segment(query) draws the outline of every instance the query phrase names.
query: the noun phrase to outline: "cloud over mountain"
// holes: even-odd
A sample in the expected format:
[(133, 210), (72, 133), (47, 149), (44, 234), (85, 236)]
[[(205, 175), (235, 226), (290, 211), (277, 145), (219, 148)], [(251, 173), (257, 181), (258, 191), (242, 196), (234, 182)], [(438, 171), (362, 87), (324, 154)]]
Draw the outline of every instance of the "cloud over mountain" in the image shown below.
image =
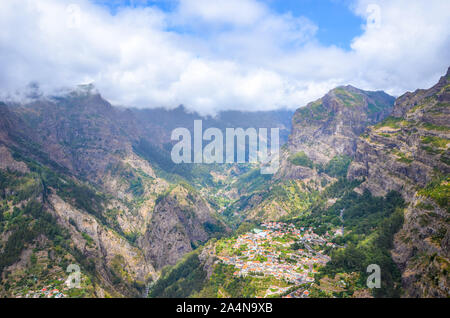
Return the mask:
[(106, 98), (117, 104), (141, 107), (175, 107), (180, 104), (203, 113), (212, 113), (224, 109), (267, 110), (283, 107), (296, 108), (322, 95), (335, 86), (343, 84), (350, 84), (366, 89), (383, 89), (392, 94), (399, 94), (417, 87), (427, 87), (437, 80), (450, 61), (450, 1), (356, 1), (351, 6), (355, 13), (367, 20), (359, 37), (353, 39), (350, 50), (321, 44), (314, 35), (321, 26), (304, 16), (295, 16), (291, 13), (279, 14), (270, 9), (265, 3), (254, 0), (180, 0), (175, 2), (171, 10), (163, 10), (152, 2), (147, 6), (121, 7), (113, 14), (104, 6), (87, 1), (61, 0), (7, 0), (0, 3), (0, 78), (1, 94), (12, 96), (31, 82), (37, 82), (46, 94), (65, 85), (69, 87), (82, 83), (93, 82)]

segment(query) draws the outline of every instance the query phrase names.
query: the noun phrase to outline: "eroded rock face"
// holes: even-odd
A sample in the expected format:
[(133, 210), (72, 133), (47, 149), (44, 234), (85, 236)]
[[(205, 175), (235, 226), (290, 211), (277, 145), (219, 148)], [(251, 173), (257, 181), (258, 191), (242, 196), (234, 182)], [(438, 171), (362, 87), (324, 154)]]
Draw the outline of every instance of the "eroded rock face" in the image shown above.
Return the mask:
[(8, 169), (14, 171), (18, 171), (24, 173), (28, 172), (29, 170), (25, 163), (18, 161), (14, 160), (9, 150), (4, 146), (0, 145), (0, 169), (4, 169), (4, 170)]
[[(266, 186), (257, 193), (247, 193), (246, 189), (241, 189), (240, 194), (245, 196), (243, 204), (237, 205), (235, 214), (249, 220), (276, 220), (306, 211), (314, 200), (314, 193), (323, 189), (321, 185), (337, 180), (326, 174), (321, 168), (332, 159), (337, 156), (344, 158), (353, 156), (355, 152), (357, 139), (367, 126), (383, 119), (390, 113), (395, 99), (383, 92), (368, 92), (349, 86), (334, 88), (323, 97), (297, 110), (292, 118), (292, 129), (287, 145), (280, 150), (280, 167), (271, 180), (267, 182)], [(285, 194), (291, 199), (280, 198), (280, 192)], [(297, 155), (303, 158), (303, 160), (296, 160)]]
[(290, 153), (302, 151), (311, 159), (316, 162), (325, 163), (335, 156), (344, 154), (351, 156), (356, 152), (356, 139), (368, 125), (375, 123), (387, 117), (391, 110), (394, 102), (394, 98), (381, 91), (375, 92), (364, 91), (350, 86), (345, 86), (334, 89), (318, 100), (298, 109), (294, 115), (292, 122), (292, 130), (288, 144)]
[(222, 226), (218, 220), (213, 217), (213, 211), (206, 201), (196, 194), (188, 191), (185, 187), (179, 185), (173, 189), (156, 204), (148, 229), (144, 236), (139, 242), (147, 257), (154, 265), (157, 270), (166, 265), (173, 265), (185, 254), (193, 250), (193, 246), (197, 246), (199, 243), (207, 241), (211, 236), (211, 228), (215, 226)]
[(450, 261), (449, 257), (450, 225), (448, 221), (449, 208), (448, 203), (450, 164), (449, 146), (450, 142), (450, 68), (446, 75), (441, 78), (438, 84), (427, 90), (418, 90), (413, 93), (408, 93), (398, 98), (395, 104), (392, 117), (379, 124), (369, 128), (358, 140), (355, 158), (348, 171), (348, 178), (366, 178), (360, 189), (367, 188), (375, 195), (384, 195), (391, 190), (400, 191), (409, 205), (405, 212), (405, 220), (403, 228), (396, 236), (393, 257), (403, 272), (403, 284), (407, 296), (418, 297), (448, 297), (450, 293), (450, 285), (448, 272)]
[(14, 109), (18, 117), (25, 118), (25, 125), (30, 127), (34, 132), (27, 137), (35, 143), (40, 145), (40, 149), (47, 154), (49, 158), (73, 173), (95, 183), (100, 183), (109, 166), (118, 162), (132, 152), (131, 142), (136, 138), (137, 130), (134, 119), (122, 111), (113, 107), (97, 93), (88, 92), (83, 94), (73, 92), (61, 98), (40, 99)]
[[(109, 285), (113, 289), (117, 287), (111, 284), (111, 278), (106, 268), (113, 266), (113, 262), (120, 260), (124, 276), (122, 279), (129, 282), (138, 281), (145, 282), (148, 278), (155, 277), (156, 273), (151, 263), (147, 262), (142, 251), (138, 248), (131, 245), (128, 241), (100, 223), (91, 215), (75, 208), (56, 195), (52, 195), (49, 200), (51, 204), (53, 213), (56, 217), (59, 223), (70, 231), (71, 239), (74, 245), (88, 258), (92, 258), (95, 262), (96, 270), (103, 279), (105, 284)], [(92, 241), (85, 240), (88, 236)]]

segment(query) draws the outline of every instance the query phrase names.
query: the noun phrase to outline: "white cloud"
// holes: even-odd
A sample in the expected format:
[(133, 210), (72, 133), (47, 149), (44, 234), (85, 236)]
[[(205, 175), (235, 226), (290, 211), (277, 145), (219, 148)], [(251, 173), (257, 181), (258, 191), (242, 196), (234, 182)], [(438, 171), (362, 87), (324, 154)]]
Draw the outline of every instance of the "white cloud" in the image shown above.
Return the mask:
[(39, 82), (45, 93), (65, 85), (72, 87), (79, 83), (94, 82), (105, 97), (116, 104), (141, 107), (175, 107), (181, 104), (204, 113), (212, 113), (224, 109), (262, 110), (283, 107), (296, 108), (322, 95), (336, 85), (350, 84), (367, 89), (382, 89), (397, 95), (409, 90), (432, 85), (449, 65), (450, 57), (450, 1), (357, 1), (354, 5), (354, 13), (375, 22), (365, 25), (363, 34), (353, 40), (350, 51), (320, 45), (315, 38), (318, 26), (306, 18), (276, 14), (263, 4), (254, 0), (181, 0), (173, 12), (164, 12), (154, 7), (122, 8), (114, 15), (104, 8), (84, 0), (5, 0), (0, 2), (0, 88), (2, 96), (22, 88), (32, 81)]
[(202, 22), (214, 25), (224, 24), (229, 24), (235, 26), (250, 26), (257, 22), (269, 14), (266, 7), (255, 1), (251, 0), (217, 0), (213, 1), (207, 0), (180, 0), (176, 17), (183, 22), (197, 23)]
[[(450, 63), (450, 2), (434, 0), (428, 1), (414, 1), (399, 0), (395, 1), (379, 1), (380, 13), (380, 24), (367, 28), (364, 34), (353, 41), (352, 48), (358, 55), (362, 63), (367, 66), (367, 74), (364, 80), (371, 84), (388, 89), (395, 93), (399, 93), (405, 89), (413, 89), (418, 86), (426, 87), (435, 83), (439, 76), (443, 74)], [(366, 7), (374, 1), (359, 1), (356, 12), (367, 17)], [(390, 84), (387, 88), (385, 83)]]

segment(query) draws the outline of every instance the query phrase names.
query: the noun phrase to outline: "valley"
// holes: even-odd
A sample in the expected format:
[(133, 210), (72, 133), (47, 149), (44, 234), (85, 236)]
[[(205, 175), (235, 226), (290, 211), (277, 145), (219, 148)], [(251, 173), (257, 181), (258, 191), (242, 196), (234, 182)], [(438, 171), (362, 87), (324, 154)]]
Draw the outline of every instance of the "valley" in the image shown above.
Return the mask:
[[(260, 229), (256, 228), (234, 240), (226, 240), (217, 242), (214, 249), (216, 257), (224, 264), (233, 266), (236, 270), (232, 275), (239, 276), (256, 276), (271, 277), (282, 282), (281, 285), (288, 284), (292, 286), (314, 281), (314, 273), (317, 273), (317, 268), (329, 262), (329, 257), (323, 254), (326, 247), (334, 248), (334, 244), (328, 241), (331, 236), (322, 237), (314, 233), (312, 229), (301, 228), (297, 229), (292, 225), (279, 222), (261, 223)], [(290, 288), (272, 285), (266, 292), (265, 297), (275, 295)]]
[[(92, 85), (81, 86), (62, 96), (40, 96), (26, 103), (0, 103), (0, 297), (142, 297), (242, 297), (449, 297), (449, 179), (450, 74), (448, 70), (435, 86), (395, 98), (383, 92), (369, 92), (350, 86), (340, 86), (295, 111), (244, 112), (226, 111), (212, 117), (187, 112), (182, 106), (172, 110), (158, 109), (145, 110), (112, 106)], [(280, 128), (280, 167), (274, 175), (262, 175), (258, 164), (175, 164), (171, 159), (171, 131), (178, 127), (193, 128), (194, 120), (203, 120), (204, 127)], [(381, 289), (367, 288), (367, 268), (371, 263), (381, 266)], [(81, 288), (66, 288), (67, 269), (70, 264), (80, 265)]]

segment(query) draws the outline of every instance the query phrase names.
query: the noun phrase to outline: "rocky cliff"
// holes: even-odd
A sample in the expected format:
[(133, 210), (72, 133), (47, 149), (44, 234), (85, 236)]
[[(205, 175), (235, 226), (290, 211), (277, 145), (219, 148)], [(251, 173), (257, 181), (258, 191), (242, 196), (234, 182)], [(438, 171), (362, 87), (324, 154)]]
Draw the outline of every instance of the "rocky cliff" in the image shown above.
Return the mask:
[(373, 92), (361, 90), (351, 86), (343, 86), (333, 89), (321, 98), (296, 110), (292, 120), (292, 130), (289, 140), (289, 151), (293, 153), (302, 151), (312, 160), (316, 162), (325, 163), (337, 155), (353, 155), (356, 149), (356, 139), (368, 125), (378, 122), (388, 116), (392, 109), (394, 98), (381, 91)]
[(450, 211), (448, 199), (450, 194), (449, 178), (450, 168), (450, 68), (446, 75), (442, 77), (436, 85), (429, 89), (421, 89), (412, 93), (408, 92), (397, 99), (391, 116), (375, 126), (369, 127), (357, 141), (355, 160), (351, 165), (348, 174), (348, 178), (365, 178), (365, 182), (361, 185), (360, 190), (366, 188), (376, 195), (385, 195), (387, 191), (394, 190), (401, 192), (409, 205), (405, 213), (405, 221), (402, 229), (396, 236), (393, 256), (402, 271), (403, 285), (407, 296), (432, 297), (447, 297), (450, 293), (449, 285), (450, 227), (448, 216)]
[(145, 234), (140, 240), (139, 244), (145, 252), (146, 256), (154, 265), (158, 270), (166, 265), (174, 265), (182, 256), (201, 244), (206, 242), (211, 236), (224, 230), (224, 224), (217, 219), (213, 217), (213, 210), (205, 200), (194, 191), (190, 191), (184, 186), (178, 185), (159, 198), (153, 213), (152, 218)]
[[(343, 86), (333, 89), (321, 98), (297, 110), (292, 118), (292, 130), (287, 145), (280, 150), (280, 167), (277, 173), (269, 180), (254, 178), (250, 181), (250, 186), (240, 187), (241, 200), (236, 205), (237, 214), (251, 220), (276, 220), (301, 214), (309, 210), (320, 198), (320, 193), (326, 185), (345, 175), (347, 167), (355, 153), (358, 137), (368, 125), (379, 122), (388, 116), (392, 109), (395, 98), (381, 91), (374, 92), (361, 90), (351, 86)], [(248, 191), (255, 188), (255, 184), (261, 185), (256, 191)]]

